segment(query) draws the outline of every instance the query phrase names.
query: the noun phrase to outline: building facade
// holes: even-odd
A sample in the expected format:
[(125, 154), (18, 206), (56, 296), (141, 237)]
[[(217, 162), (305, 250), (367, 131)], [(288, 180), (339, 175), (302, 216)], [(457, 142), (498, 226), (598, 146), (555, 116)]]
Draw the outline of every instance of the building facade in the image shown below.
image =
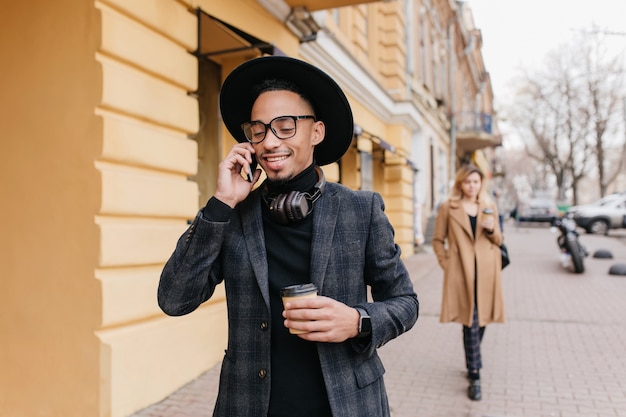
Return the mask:
[(178, 319), (164, 316), (155, 302), (160, 271), (188, 223), (213, 192), (218, 163), (234, 143), (220, 120), (217, 104), (221, 82), (232, 69), (244, 61), (265, 54), (284, 54), (309, 61), (329, 73), (344, 88), (353, 109), (356, 124), (353, 145), (339, 163), (324, 167), (327, 179), (355, 188), (381, 192), (399, 244), (406, 256), (424, 241), (429, 218), (448, 191), (452, 171), (462, 162), (473, 158), (489, 169), (490, 149), (499, 144), (490, 81), (482, 60), (480, 31), (474, 28), (468, 7), (453, 0), (402, 0), (382, 1), (336, 0), (94, 0), (30, 1), (5, 4), (0, 20), (2, 60), (0, 110), (3, 151), (0, 155), (2, 210), (0, 314), (0, 416), (124, 417), (163, 398), (221, 360), (226, 340), (226, 308), (223, 293), (218, 293), (194, 313)]

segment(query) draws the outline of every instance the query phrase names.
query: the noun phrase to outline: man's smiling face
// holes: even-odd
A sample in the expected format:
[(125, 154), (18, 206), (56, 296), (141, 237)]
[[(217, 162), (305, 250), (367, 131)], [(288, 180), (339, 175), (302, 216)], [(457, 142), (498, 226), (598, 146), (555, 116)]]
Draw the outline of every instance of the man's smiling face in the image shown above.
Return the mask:
[[(253, 145), (259, 165), (263, 168), (270, 181), (282, 183), (291, 179), (308, 167), (313, 163), (315, 146), (324, 140), (325, 128), (323, 122), (310, 119), (301, 119), (296, 121), (296, 132), (293, 137), (286, 139), (278, 139), (269, 128), (262, 142)], [(282, 116), (293, 116), (314, 115), (313, 110), (309, 104), (296, 93), (285, 90), (263, 92), (255, 101), (251, 111), (251, 120), (256, 120), (269, 124), (274, 118)]]

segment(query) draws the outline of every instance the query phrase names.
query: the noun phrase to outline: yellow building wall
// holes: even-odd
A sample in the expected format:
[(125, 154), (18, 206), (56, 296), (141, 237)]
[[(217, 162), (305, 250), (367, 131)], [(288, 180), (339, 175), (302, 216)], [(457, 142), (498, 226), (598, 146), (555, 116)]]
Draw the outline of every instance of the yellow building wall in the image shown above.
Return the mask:
[[(363, 104), (350, 100), (355, 123), (361, 126), (363, 130), (384, 140), (393, 146), (397, 152), (384, 151), (384, 162), (381, 166), (378, 162), (374, 163), (374, 175), (373, 182), (374, 190), (382, 195), (385, 202), (385, 211), (395, 231), (395, 242), (401, 247), (403, 257), (413, 254), (414, 248), (413, 184), (414, 178), (414, 172), (406, 162), (406, 158), (398, 155), (410, 155), (410, 132), (403, 126), (389, 124), (378, 118), (366, 109)], [(358, 160), (356, 148), (352, 147), (341, 162), (345, 171), (341, 175), (348, 180), (343, 184), (356, 189), (360, 186), (359, 164), (351, 161)], [(373, 145), (369, 139), (362, 137), (358, 139), (358, 149), (372, 153), (377, 145)]]
[(100, 326), (102, 308), (101, 289), (94, 277), (94, 266), (98, 262), (100, 230), (93, 221), (101, 200), (102, 183), (93, 162), (102, 143), (102, 121), (93, 113), (102, 91), (101, 69), (93, 57), (101, 35), (96, 30), (101, 20), (92, 3), (78, 0), (59, 1), (36, 0), (27, 2), (4, 2), (0, 16), (0, 50), (2, 62), (0, 72), (0, 193), (2, 200), (0, 207), (0, 265), (0, 415), (10, 417), (81, 417), (98, 415), (100, 378), (100, 344), (93, 331)]
[(101, 345), (99, 367), (101, 371), (100, 416), (125, 416), (166, 396), (207, 369), (220, 359), (225, 346), (226, 326), (223, 297), (219, 292), (214, 299), (190, 315), (174, 319), (165, 317), (157, 306), (156, 293), (161, 269), (173, 250), (176, 241), (198, 210), (198, 185), (188, 180), (197, 170), (197, 143), (187, 137), (199, 129), (198, 101), (188, 93), (198, 89), (198, 62), (191, 53), (197, 48), (197, 17), (184, 4), (174, 1), (154, 1), (134, 2), (108, 0), (94, 3), (101, 16), (101, 42), (94, 56), (102, 71), (102, 96), (94, 111), (103, 121), (103, 143), (94, 165), (100, 175), (102, 188), (100, 206), (94, 220), (100, 231), (100, 254), (94, 275), (102, 287), (102, 322), (96, 333)]

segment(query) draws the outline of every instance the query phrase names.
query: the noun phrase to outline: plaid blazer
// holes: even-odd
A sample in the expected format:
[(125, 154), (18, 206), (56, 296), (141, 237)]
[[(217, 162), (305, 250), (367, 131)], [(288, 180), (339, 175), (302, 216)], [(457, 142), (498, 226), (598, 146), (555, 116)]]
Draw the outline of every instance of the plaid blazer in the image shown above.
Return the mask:
[[(341, 343), (318, 343), (317, 347), (330, 405), (335, 417), (358, 417), (389, 416), (389, 407), (383, 379), (384, 367), (375, 349), (412, 328), (418, 317), (418, 301), (408, 273), (400, 257), (400, 249), (394, 242), (394, 232), (385, 214), (382, 198), (374, 192), (354, 191), (335, 183), (328, 183), (323, 194), (315, 204), (311, 248), (311, 281), (318, 287), (320, 295), (330, 297), (351, 306), (362, 305), (371, 316), (372, 328), (371, 344), (364, 346), (351, 340)], [(178, 242), (174, 252), (163, 269), (158, 290), (159, 305), (168, 315), (183, 315), (191, 312), (212, 296), (215, 286), (224, 281), (228, 313), (228, 345), (222, 364), (219, 392), (213, 416), (261, 417), (267, 415), (270, 396), (270, 333), (263, 324), (270, 321), (268, 271), (262, 222), (260, 190), (256, 189), (238, 205), (227, 222), (209, 222), (199, 213)], [(372, 292), (368, 302), (368, 286)]]

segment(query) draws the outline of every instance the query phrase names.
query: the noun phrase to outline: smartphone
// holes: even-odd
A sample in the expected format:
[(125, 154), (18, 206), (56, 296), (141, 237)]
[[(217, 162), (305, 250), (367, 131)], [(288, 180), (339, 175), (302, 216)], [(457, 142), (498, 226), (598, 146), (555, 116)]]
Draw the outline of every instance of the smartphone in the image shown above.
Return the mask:
[(256, 171), (257, 165), (257, 161), (254, 154), (252, 156), (251, 154), (252, 161), (250, 165), (249, 164), (249, 169), (247, 173), (247, 180), (252, 183), (254, 178), (254, 172)]

